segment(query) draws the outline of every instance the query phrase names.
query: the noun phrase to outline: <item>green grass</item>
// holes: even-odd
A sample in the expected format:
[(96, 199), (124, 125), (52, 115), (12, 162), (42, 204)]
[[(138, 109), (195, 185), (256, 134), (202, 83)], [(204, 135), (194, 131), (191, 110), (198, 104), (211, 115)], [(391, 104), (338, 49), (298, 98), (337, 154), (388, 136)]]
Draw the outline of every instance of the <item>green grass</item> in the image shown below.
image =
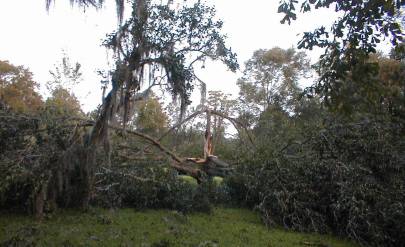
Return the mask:
[(197, 213), (185, 216), (177, 212), (165, 210), (158, 210), (136, 211), (132, 209), (122, 209), (115, 211), (99, 209), (94, 209), (87, 213), (76, 211), (62, 211), (39, 223), (30, 217), (4, 214), (0, 216), (0, 243), (9, 240), (22, 240), (28, 243), (33, 243), (37, 246), (147, 246), (155, 247), (180, 246), (228, 246), (232, 247), (243, 246), (281, 246), (285, 247), (294, 246), (320, 247), (325, 246), (357, 246), (349, 242), (337, 239), (327, 235), (297, 233), (279, 229), (268, 229), (261, 223), (258, 215), (250, 211), (242, 209), (234, 209), (216, 208), (211, 215)]

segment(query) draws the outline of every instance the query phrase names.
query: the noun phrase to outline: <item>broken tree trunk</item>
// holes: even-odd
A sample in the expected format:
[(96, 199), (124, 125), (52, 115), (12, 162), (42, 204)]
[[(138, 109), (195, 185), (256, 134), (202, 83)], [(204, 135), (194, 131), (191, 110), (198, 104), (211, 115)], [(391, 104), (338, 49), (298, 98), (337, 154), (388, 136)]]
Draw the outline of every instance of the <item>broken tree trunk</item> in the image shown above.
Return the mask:
[(201, 166), (201, 170), (209, 176), (219, 176), (223, 177), (229, 174), (230, 171), (232, 170), (229, 164), (219, 159), (213, 155), (214, 146), (213, 145), (213, 137), (211, 131), (211, 110), (208, 109), (205, 111), (207, 116), (205, 136), (204, 137), (204, 146), (203, 150), (204, 154), (204, 159), (192, 158), (188, 158), (187, 161), (193, 162)]
[(229, 164), (219, 159), (215, 156), (208, 156), (206, 162), (203, 164), (201, 169), (210, 176), (217, 176), (224, 177), (228, 175), (232, 169)]

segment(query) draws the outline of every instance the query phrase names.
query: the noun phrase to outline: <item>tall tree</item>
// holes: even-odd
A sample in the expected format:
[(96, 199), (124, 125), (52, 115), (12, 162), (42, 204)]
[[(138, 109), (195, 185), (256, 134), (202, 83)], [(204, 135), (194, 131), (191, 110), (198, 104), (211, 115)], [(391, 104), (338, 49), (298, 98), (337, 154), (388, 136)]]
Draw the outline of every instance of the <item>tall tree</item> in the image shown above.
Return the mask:
[(2, 101), (8, 106), (15, 111), (21, 113), (34, 113), (38, 111), (42, 106), (43, 102), (41, 97), (37, 91), (39, 85), (34, 81), (32, 77), (32, 73), (27, 69), (22, 66), (15, 66), (11, 64), (7, 61), (0, 61), (0, 102)]
[[(220, 91), (208, 91), (208, 99), (207, 104), (209, 109), (220, 112), (228, 116), (232, 116), (232, 112), (234, 111), (234, 107), (236, 104), (236, 100), (230, 99), (231, 94), (226, 94)], [(213, 139), (212, 142), (212, 151), (214, 154), (214, 150), (217, 145), (222, 143), (225, 137), (225, 131), (227, 123), (223, 117), (216, 115), (212, 116), (211, 126)]]
[(156, 96), (152, 95), (149, 98), (136, 102), (135, 108), (137, 113), (135, 120), (135, 125), (137, 129), (145, 133), (151, 134), (152, 136), (156, 136), (164, 131), (167, 127), (168, 122), (168, 118), (164, 111), (163, 112), (162, 106), (159, 100)]
[[(379, 113), (387, 113), (394, 117), (398, 117), (405, 120), (405, 84), (404, 80), (405, 76), (405, 60), (402, 59), (403, 55), (392, 50), (391, 54), (391, 58), (380, 54), (375, 55), (370, 57), (370, 62), (378, 65), (378, 75), (373, 78), (376, 88), (374, 95), (374, 101), (372, 103)], [(371, 105), (369, 104), (365, 106)]]
[(79, 101), (73, 92), (73, 87), (79, 84), (82, 80), (81, 64), (77, 62), (72, 64), (67, 54), (63, 50), (61, 60), (54, 67), (54, 69), (49, 71), (50, 75), (52, 76), (52, 80), (48, 81), (46, 85), (51, 94), (51, 96), (46, 100), (45, 105), (47, 110), (53, 114), (64, 116), (83, 116), (80, 103)]
[(240, 99), (246, 110), (252, 113), (257, 117), (262, 112), (272, 105), (277, 105), (286, 111), (294, 112), (294, 102), (300, 92), (298, 85), (298, 80), (307, 76), (310, 68), (309, 61), (304, 52), (297, 52), (292, 48), (286, 50), (276, 47), (269, 50), (259, 50), (255, 51), (251, 59), (247, 60), (243, 76), (237, 82), (240, 89)]
[(62, 87), (57, 87), (52, 91), (51, 96), (45, 102), (46, 109), (55, 116), (65, 116), (76, 117), (83, 116), (84, 114), (81, 109), (80, 101), (75, 97), (75, 95), (70, 92), (66, 89)]

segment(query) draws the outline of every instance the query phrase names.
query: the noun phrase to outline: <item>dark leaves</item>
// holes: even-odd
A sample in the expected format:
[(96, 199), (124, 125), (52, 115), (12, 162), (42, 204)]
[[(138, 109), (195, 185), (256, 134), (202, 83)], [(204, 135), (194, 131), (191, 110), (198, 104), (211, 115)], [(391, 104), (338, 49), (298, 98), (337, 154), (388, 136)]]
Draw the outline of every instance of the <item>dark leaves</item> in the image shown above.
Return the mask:
[[(325, 54), (321, 57), (320, 66), (322, 70), (319, 82), (315, 86), (316, 91), (322, 93), (325, 97), (325, 102), (336, 99), (335, 106), (340, 104), (338, 100), (349, 96), (341, 93), (355, 95), (364, 93), (365, 91), (372, 92), (368, 86), (361, 77), (367, 78), (371, 79), (372, 75), (368, 74), (363, 74), (357, 78), (360, 80), (349, 79), (347, 74), (366, 73), (370, 72), (370, 65), (367, 61), (369, 54), (376, 53), (378, 44), (385, 38), (390, 38), (391, 43), (394, 47), (401, 43), (405, 35), (401, 29), (401, 15), (397, 14), (405, 5), (405, 1), (396, 1), (392, 0), (388, 1), (379, 0), (371, 1), (359, 1), (355, 0), (345, 1), (327, 0), (309, 1), (302, 1), (300, 12), (305, 12), (310, 11), (311, 7), (318, 8), (328, 8), (333, 5), (336, 12), (343, 14), (336, 20), (329, 30), (324, 27), (318, 28), (310, 32), (305, 32), (301, 40), (298, 44), (298, 48), (311, 49), (318, 47), (325, 49)], [(278, 11), (285, 14), (282, 23), (295, 19), (296, 15), (295, 7), (299, 1), (281, 1)], [(341, 90), (341, 88), (350, 88), (350, 90)], [(358, 68), (363, 65), (365, 68)]]

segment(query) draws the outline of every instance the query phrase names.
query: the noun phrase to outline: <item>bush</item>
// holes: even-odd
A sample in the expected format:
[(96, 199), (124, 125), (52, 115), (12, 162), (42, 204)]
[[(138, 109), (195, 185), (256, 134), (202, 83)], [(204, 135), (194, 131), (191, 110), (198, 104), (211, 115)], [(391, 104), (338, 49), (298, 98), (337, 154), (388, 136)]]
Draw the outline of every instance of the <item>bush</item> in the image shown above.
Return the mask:
[(97, 176), (102, 183), (98, 184), (96, 197), (93, 203), (99, 205), (106, 207), (134, 207), (139, 209), (150, 208), (163, 208), (176, 210), (185, 213), (193, 211), (211, 212), (211, 197), (215, 198), (215, 196), (210, 196), (212, 184), (208, 182), (197, 185), (192, 184), (188, 181), (183, 179), (178, 176), (177, 172), (159, 167), (154, 168), (146, 167), (133, 166), (137, 168), (129, 169), (114, 168), (110, 169), (102, 168)]
[(40, 190), (43, 185), (47, 183), (49, 179), (50, 162), (55, 156), (53, 151), (58, 148), (55, 142), (55, 136), (51, 133), (44, 131), (39, 131), (43, 122), (36, 116), (29, 116), (18, 114), (0, 109), (0, 209), (15, 211), (32, 212), (36, 195)]
[[(80, 139), (82, 128), (74, 127), (80, 123), (76, 120), (70, 120), (69, 116), (55, 116), (46, 111), (41, 111), (31, 115), (18, 114), (7, 110), (0, 109), (0, 209), (7, 210), (34, 213), (41, 218), (44, 211), (51, 210), (57, 206), (65, 207), (74, 205), (74, 196), (81, 185), (77, 183), (79, 170), (76, 163), (66, 161), (69, 166), (63, 166), (62, 157), (73, 143)], [(65, 186), (69, 183), (75, 186)], [(67, 191), (71, 193), (63, 193)]]
[(225, 181), (230, 189), (230, 193), (234, 200), (256, 209), (261, 213), (264, 222), (268, 225), (281, 225), (288, 228), (301, 231), (330, 232), (351, 238), (361, 243), (377, 246), (401, 246), (405, 241), (405, 173), (403, 131), (405, 125), (386, 121), (377, 121), (363, 120), (356, 123), (336, 122), (328, 124), (329, 128), (319, 131), (302, 146), (288, 149), (284, 152), (270, 156), (265, 159), (249, 158), (240, 161), (236, 173), (230, 178)]

